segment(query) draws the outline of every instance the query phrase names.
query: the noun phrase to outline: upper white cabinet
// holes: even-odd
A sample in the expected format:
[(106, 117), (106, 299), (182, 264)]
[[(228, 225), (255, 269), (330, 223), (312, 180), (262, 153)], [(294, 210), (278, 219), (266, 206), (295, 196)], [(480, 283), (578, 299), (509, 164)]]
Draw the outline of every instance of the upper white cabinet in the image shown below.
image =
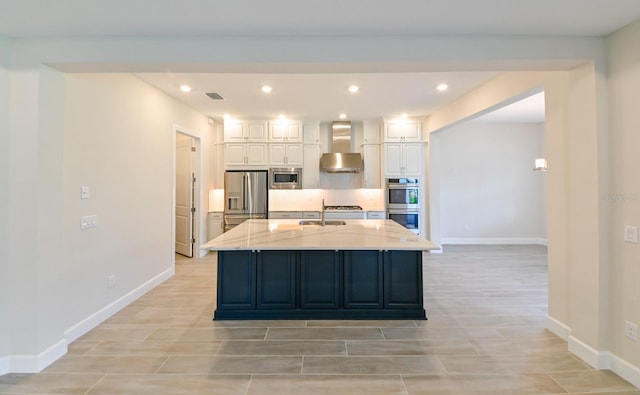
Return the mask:
[(380, 143), (380, 124), (375, 121), (363, 121), (363, 144), (375, 144)]
[(302, 124), (298, 121), (285, 121), (281, 122), (275, 121), (277, 122), (269, 123), (269, 142), (302, 142)]
[(304, 145), (303, 171), (302, 182), (303, 189), (315, 189), (319, 187), (320, 179), (319, 163), (320, 159), (320, 145)]
[(234, 167), (246, 167), (250, 166), (258, 168), (262, 168), (268, 166), (267, 143), (229, 143), (225, 145), (225, 152), (224, 156), (225, 160), (225, 164), (227, 168)]
[(274, 143), (269, 143), (269, 166), (303, 166), (303, 144)]
[(304, 144), (320, 144), (320, 126), (319, 122), (311, 123), (312, 122), (307, 123), (305, 122), (303, 126), (303, 138)]
[(384, 137), (384, 142), (415, 142), (422, 141), (421, 130), (421, 125), (418, 121), (406, 119), (394, 121), (383, 121)]
[(266, 123), (257, 121), (244, 121), (234, 120), (232, 121), (225, 121), (224, 126), (224, 142), (261, 142), (266, 141), (267, 134), (266, 133)]
[(410, 175), (417, 176), (421, 176), (422, 158), (422, 143), (384, 143), (384, 168), (385, 177)]
[(380, 144), (366, 144), (362, 146), (362, 150), (364, 163), (364, 188), (374, 188), (376, 189), (381, 188), (381, 178)]

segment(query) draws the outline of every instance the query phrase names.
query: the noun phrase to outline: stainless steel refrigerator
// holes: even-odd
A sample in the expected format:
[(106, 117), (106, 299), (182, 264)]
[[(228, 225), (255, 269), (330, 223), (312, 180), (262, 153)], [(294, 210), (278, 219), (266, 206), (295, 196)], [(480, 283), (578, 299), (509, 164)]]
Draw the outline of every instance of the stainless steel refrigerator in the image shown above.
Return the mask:
[(267, 218), (268, 202), (268, 170), (257, 170), (255, 171), (226, 171), (224, 183), (224, 199), (225, 203), (224, 220), (224, 230), (225, 232), (238, 225), (248, 219), (253, 218)]

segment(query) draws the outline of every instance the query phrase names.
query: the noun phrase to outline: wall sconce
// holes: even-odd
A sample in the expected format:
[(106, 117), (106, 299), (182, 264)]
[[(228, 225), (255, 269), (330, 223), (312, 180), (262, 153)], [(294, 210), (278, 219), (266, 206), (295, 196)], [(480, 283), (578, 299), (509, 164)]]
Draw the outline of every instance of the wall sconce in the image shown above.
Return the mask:
[(539, 159), (535, 159), (535, 166), (533, 170), (536, 171), (547, 171), (547, 163), (546, 159), (542, 158), (537, 158)]

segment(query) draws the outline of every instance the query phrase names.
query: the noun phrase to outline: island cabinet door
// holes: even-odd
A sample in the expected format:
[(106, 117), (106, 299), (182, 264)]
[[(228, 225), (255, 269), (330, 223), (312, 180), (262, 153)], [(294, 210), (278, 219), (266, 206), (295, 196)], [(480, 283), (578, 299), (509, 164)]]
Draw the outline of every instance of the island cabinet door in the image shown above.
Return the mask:
[(300, 256), (300, 308), (305, 309), (335, 309), (340, 307), (341, 280), (340, 259), (340, 254), (335, 251), (301, 251)]
[(217, 294), (219, 310), (234, 309), (255, 309), (256, 305), (256, 295), (255, 288), (256, 271), (255, 254), (250, 251), (220, 251), (218, 254), (218, 289)]
[(422, 266), (422, 251), (399, 251), (395, 250), (384, 253), (384, 307), (396, 309), (421, 309), (423, 305)]
[(364, 308), (379, 309), (383, 307), (383, 253), (376, 251), (344, 251), (344, 308)]
[(296, 253), (289, 251), (262, 251), (257, 254), (257, 309), (295, 309), (296, 305), (296, 289), (295, 285), (297, 276), (296, 269)]

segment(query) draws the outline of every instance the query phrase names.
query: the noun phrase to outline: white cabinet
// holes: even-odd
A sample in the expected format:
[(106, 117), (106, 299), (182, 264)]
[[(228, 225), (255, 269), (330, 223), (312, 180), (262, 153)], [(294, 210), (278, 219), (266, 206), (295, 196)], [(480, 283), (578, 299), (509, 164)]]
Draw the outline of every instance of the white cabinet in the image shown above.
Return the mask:
[(304, 145), (302, 185), (303, 189), (316, 189), (319, 187), (320, 179), (319, 163), (320, 159), (320, 145)]
[(363, 140), (364, 144), (376, 144), (380, 142), (380, 126), (378, 122), (374, 121), (363, 121)]
[(223, 233), (223, 213), (219, 212), (209, 212), (207, 218), (207, 233), (208, 241), (218, 236)]
[(385, 212), (383, 211), (367, 211), (367, 219), (385, 219)]
[(381, 178), (380, 145), (378, 144), (366, 144), (362, 146), (362, 150), (364, 163), (364, 188), (373, 188), (377, 189), (381, 188)]
[(224, 183), (225, 161), (225, 148), (224, 144), (217, 144), (215, 147), (215, 184), (214, 182), (215, 189), (220, 189), (224, 188)]
[(305, 123), (303, 126), (303, 138), (304, 144), (313, 144), (315, 145), (320, 144), (320, 123)]
[(257, 142), (266, 141), (266, 123), (257, 121), (225, 121), (224, 128), (224, 142)]
[(302, 142), (302, 128), (300, 122), (275, 122), (269, 124), (269, 142)]
[(229, 143), (225, 145), (225, 163), (226, 167), (231, 167), (238, 166), (242, 167), (253, 166), (266, 167), (268, 163), (267, 160), (267, 144), (263, 143)]
[(269, 162), (270, 166), (303, 166), (303, 144), (274, 143), (269, 143)]
[(400, 120), (396, 121), (384, 121), (384, 142), (416, 142), (421, 141), (421, 129), (419, 121), (407, 120)]
[(270, 211), (268, 214), (269, 219), (302, 219), (304, 214), (300, 211)]
[(384, 168), (385, 177), (392, 176), (413, 175), (418, 176), (421, 174), (422, 160), (422, 143), (384, 143)]

